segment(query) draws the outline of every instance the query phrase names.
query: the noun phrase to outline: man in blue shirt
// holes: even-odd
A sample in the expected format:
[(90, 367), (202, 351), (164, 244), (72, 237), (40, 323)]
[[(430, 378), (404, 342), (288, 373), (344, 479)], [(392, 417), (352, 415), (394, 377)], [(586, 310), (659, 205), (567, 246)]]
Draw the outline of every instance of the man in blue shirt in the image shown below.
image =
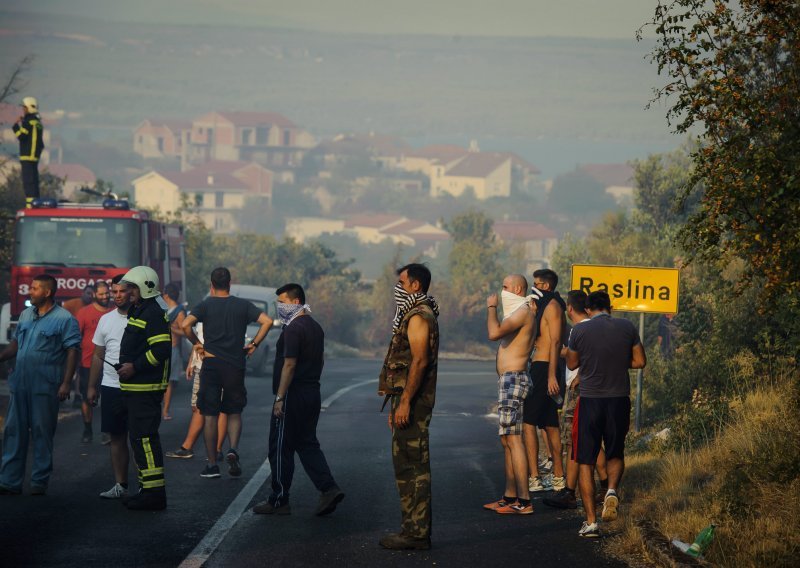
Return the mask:
[(58, 286), (53, 276), (41, 275), (34, 278), (30, 288), (30, 306), (21, 314), (14, 338), (0, 355), (0, 362), (16, 357), (16, 366), (9, 378), (10, 400), (5, 423), (2, 460), (0, 467), (0, 495), (21, 494), (30, 432), (33, 448), (33, 462), (31, 476), (31, 495), (45, 495), (53, 465), (53, 440), (56, 429), (59, 401), (68, 399), (72, 380), (79, 357), (81, 338), (77, 322), (69, 312), (53, 302)]

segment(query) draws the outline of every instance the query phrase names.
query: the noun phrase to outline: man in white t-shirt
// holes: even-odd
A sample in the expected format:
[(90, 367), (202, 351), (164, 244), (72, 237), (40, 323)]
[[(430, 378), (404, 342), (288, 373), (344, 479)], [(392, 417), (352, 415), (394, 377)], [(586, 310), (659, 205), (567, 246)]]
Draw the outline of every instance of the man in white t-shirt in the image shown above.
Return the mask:
[(100, 319), (92, 340), (95, 347), (90, 370), (87, 396), (89, 404), (95, 405), (98, 398), (97, 385), (102, 374), (102, 382), (100, 389), (103, 402), (101, 409), (101, 431), (110, 435), (111, 463), (115, 478), (115, 485), (107, 491), (100, 493), (100, 498), (113, 499), (120, 499), (128, 495), (128, 472), (130, 456), (127, 439), (128, 424), (126, 409), (122, 399), (118, 374), (115, 365), (119, 363), (120, 345), (124, 331), (128, 323), (127, 313), (131, 303), (131, 294), (129, 286), (121, 281), (123, 275), (118, 275), (112, 280), (111, 293), (116, 309), (104, 315)]

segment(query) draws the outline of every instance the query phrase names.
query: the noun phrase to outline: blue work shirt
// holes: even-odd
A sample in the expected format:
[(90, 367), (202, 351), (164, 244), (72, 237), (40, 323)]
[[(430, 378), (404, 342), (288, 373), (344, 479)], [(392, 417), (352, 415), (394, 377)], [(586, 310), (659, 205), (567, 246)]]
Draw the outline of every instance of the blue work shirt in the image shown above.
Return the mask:
[(19, 389), (28, 390), (34, 394), (54, 394), (63, 380), (64, 367), (68, 348), (80, 349), (81, 338), (78, 323), (68, 310), (56, 305), (40, 318), (37, 308), (32, 306), (22, 312), (14, 336), (18, 344), (15, 368), (9, 379), (9, 388), (12, 393)]

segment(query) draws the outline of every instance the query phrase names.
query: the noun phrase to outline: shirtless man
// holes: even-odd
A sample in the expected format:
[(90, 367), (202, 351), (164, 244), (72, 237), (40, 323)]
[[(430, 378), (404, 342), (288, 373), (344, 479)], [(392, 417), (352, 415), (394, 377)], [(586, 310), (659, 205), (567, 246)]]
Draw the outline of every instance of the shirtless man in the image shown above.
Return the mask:
[[(551, 397), (559, 394), (560, 388), (557, 376), (557, 371), (562, 342), (566, 329), (564, 302), (555, 291), (558, 281), (557, 273), (549, 269), (541, 269), (533, 273), (534, 287), (545, 294), (546, 305), (538, 308), (543, 310), (539, 323), (534, 349), (531, 367), (531, 388), (524, 405), (524, 438), (530, 474), (529, 483), (529, 490), (534, 492), (564, 489), (565, 483), (557, 404)], [(541, 477), (538, 468), (538, 450), (537, 427), (546, 431), (552, 453), (553, 465), (553, 481)]]
[(484, 505), (486, 509), (502, 514), (533, 514), (533, 508), (531, 504), (527, 480), (527, 466), (525, 449), (522, 439), (522, 425), (523, 403), (530, 389), (531, 383), (527, 368), (534, 344), (536, 324), (536, 306), (531, 297), (525, 297), (528, 287), (525, 277), (517, 273), (504, 278), (502, 292), (503, 320), (499, 322), (497, 314), (498, 298), (494, 293), (487, 298), (488, 315), (487, 320), (488, 338), (493, 341), (500, 340), (496, 361), (496, 368), (498, 376), (499, 432), (501, 443), (504, 449), (506, 482), (504, 494), (500, 500)]

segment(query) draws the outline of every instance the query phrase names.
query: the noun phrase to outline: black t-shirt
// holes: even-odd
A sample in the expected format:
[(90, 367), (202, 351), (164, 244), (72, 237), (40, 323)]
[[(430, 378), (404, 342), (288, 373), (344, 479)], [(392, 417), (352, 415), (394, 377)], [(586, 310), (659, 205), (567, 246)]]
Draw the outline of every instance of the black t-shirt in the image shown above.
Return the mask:
[(191, 313), (198, 321), (203, 323), (204, 349), (209, 353), (238, 369), (245, 369), (246, 357), (243, 347), (248, 324), (257, 321), (262, 313), (253, 303), (247, 300), (233, 296), (221, 297), (209, 296), (198, 304)]
[(630, 396), (630, 383), (629, 370), (632, 357), (632, 348), (640, 342), (638, 331), (631, 321), (620, 318), (614, 318), (607, 314), (601, 314), (574, 327), (569, 339), (569, 349), (579, 353), (580, 378), (580, 398), (601, 398)]
[(321, 326), (309, 315), (296, 317), (288, 326), (285, 326), (277, 342), (273, 374), (273, 394), (277, 394), (285, 358), (297, 358), (297, 365), (290, 389), (296, 386), (314, 386), (318, 388), (323, 367), (324, 351), (324, 332)]

